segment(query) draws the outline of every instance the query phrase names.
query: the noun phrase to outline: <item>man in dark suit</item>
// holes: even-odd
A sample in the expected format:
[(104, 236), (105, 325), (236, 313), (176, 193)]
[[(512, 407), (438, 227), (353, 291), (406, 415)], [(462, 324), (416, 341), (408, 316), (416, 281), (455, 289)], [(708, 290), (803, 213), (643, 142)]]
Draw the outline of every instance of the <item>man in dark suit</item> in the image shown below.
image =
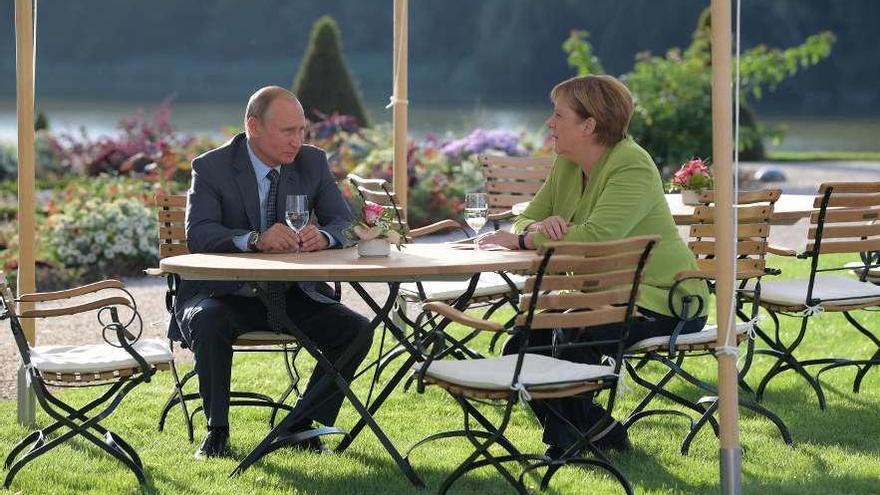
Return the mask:
[[(341, 247), (346, 244), (345, 230), (353, 219), (329, 169), (324, 151), (303, 143), (307, 123), (299, 100), (283, 87), (264, 87), (251, 96), (245, 112), (246, 133), (239, 134), (223, 145), (194, 159), (186, 216), (187, 245), (191, 252), (258, 252), (277, 253), (320, 250)], [(257, 296), (257, 283), (233, 281), (181, 281), (174, 314), (182, 337), (194, 352), (199, 381), (199, 390), (208, 422), (208, 431), (195, 457), (227, 456), (229, 397), (233, 339), (245, 332), (269, 328), (280, 332), (285, 331), (275, 311), (285, 311), (297, 327), (317, 344), (326, 357), (350, 380), (370, 348), (373, 333), (366, 331), (368, 320), (341, 304), (331, 288), (323, 283), (269, 283), (264, 286), (272, 303), (269, 310)], [(292, 433), (313, 429), (312, 420), (332, 426), (344, 399), (329, 379), (320, 387), (315, 384), (327, 373), (317, 366), (302, 397), (321, 397), (319, 406), (307, 413), (308, 419), (290, 428)], [(286, 225), (283, 219), (287, 195), (305, 194), (317, 225), (309, 225), (297, 233)], [(296, 446), (310, 450), (326, 450), (317, 436)], [(343, 363), (335, 362), (351, 348), (351, 358)]]

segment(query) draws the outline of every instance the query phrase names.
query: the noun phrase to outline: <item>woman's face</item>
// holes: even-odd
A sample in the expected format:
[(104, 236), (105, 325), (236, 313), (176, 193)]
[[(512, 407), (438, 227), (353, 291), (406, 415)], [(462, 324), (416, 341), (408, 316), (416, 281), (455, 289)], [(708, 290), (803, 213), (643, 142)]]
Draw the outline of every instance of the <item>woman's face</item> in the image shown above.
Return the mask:
[(554, 105), (553, 113), (549, 116), (545, 122), (551, 132), (551, 138), (553, 139), (555, 152), (560, 155), (569, 156), (576, 148), (585, 145), (586, 120), (579, 115), (559, 98)]

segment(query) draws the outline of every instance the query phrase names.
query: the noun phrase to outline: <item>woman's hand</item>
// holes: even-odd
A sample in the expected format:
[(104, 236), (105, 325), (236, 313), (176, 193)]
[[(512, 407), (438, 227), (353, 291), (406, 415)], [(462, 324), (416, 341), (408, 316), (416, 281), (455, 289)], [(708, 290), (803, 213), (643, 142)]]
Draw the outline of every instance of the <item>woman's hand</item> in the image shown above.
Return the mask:
[(481, 247), (485, 247), (494, 245), (501, 246), (508, 249), (515, 250), (519, 249), (518, 240), (517, 235), (503, 230), (498, 230), (482, 236), (477, 243)]
[(568, 224), (561, 216), (551, 216), (542, 221), (533, 223), (530, 227), (534, 228), (534, 231), (538, 232), (550, 239), (556, 241), (561, 240), (566, 233), (568, 228)]

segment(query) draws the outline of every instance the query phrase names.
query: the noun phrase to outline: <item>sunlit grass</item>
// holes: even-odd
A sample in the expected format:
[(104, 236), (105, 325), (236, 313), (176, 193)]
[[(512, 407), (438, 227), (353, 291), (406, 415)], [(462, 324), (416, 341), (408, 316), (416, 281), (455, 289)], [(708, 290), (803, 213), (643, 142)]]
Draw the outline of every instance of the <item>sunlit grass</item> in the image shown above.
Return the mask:
[[(122, 435), (138, 450), (145, 464), (149, 481), (145, 493), (259, 494), (264, 493), (363, 494), (417, 494), (371, 433), (362, 434), (344, 455), (318, 456), (287, 450), (275, 452), (237, 478), (227, 478), (237, 463), (267, 432), (266, 411), (232, 408), (232, 444), (237, 460), (194, 461), (192, 455), (196, 446), (187, 442), (179, 411), (173, 412), (165, 433), (156, 433), (156, 418), (172, 384), (166, 372), (149, 384), (141, 385), (105, 424)], [(878, 493), (880, 483), (880, 369), (869, 372), (859, 395), (851, 392), (853, 369), (842, 369), (822, 376), (829, 408), (820, 412), (812, 389), (790, 372), (771, 382), (764, 404), (785, 419), (795, 439), (794, 447), (785, 446), (773, 424), (745, 411), (740, 422), (743, 459), (744, 492), (781, 494)], [(678, 452), (686, 427), (684, 419), (660, 416), (640, 421), (630, 432), (634, 450), (610, 456), (632, 483), (637, 493), (719, 493), (718, 442), (707, 428), (699, 434), (687, 457)], [(66, 444), (26, 467), (15, 479), (12, 490), (27, 493), (138, 493), (138, 484), (128, 470), (90, 444), (80, 441)], [(429, 388), (425, 394), (397, 390), (376, 417), (401, 451), (429, 433), (462, 427), (459, 407), (443, 392)], [(812, 323), (809, 335), (800, 350), (800, 357), (836, 356), (867, 357), (874, 351), (869, 341), (850, 328), (842, 316), (826, 313)], [(419, 450), (412, 457), (413, 465), (428, 483), (427, 493), (435, 492), (443, 478), (472, 451), (465, 440), (444, 440)], [(237, 357), (234, 381), (243, 385), (257, 383), (276, 394), (282, 391), (286, 378), (278, 355)], [(598, 472), (567, 468), (558, 475), (549, 493), (622, 493), (616, 483)], [(519, 407), (508, 430), (510, 439), (526, 451), (543, 451), (538, 427), (526, 408)], [(454, 486), (454, 493), (509, 494), (509, 487), (491, 467), (473, 473)], [(16, 424), (15, 402), (0, 403), (0, 444), (7, 450), (27, 431)], [(716, 370), (714, 358), (689, 359), (688, 368), (700, 377), (713, 382)], [(772, 263), (784, 270), (783, 278), (806, 274), (804, 263), (775, 258)], [(635, 389), (619, 400), (616, 415), (621, 417), (636, 404), (641, 392)], [(748, 379), (754, 385), (771, 364), (770, 358), (758, 357)], [(346, 405), (337, 424), (346, 429), (355, 422), (356, 413)], [(355, 393), (365, 398), (369, 380), (362, 379), (354, 384)], [(870, 313), (866, 321), (869, 328), (880, 329), (880, 313)], [(793, 318), (783, 318), (786, 335), (795, 331)], [(65, 394), (65, 398), (81, 402), (86, 395), (79, 391)], [(697, 397), (686, 385), (675, 383), (675, 391)], [(201, 437), (205, 421), (197, 420), (197, 437)], [(40, 414), (37, 422), (47, 425), (47, 416)], [(311, 369), (305, 359), (300, 369)], [(474, 347), (485, 348), (485, 339)]]

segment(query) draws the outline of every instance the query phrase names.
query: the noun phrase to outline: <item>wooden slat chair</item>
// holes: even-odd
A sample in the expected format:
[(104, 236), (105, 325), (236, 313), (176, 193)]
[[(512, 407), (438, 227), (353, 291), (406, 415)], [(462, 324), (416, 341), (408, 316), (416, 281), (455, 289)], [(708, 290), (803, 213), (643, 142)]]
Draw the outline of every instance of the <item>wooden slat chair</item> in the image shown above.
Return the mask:
[[(490, 464), (496, 468), (518, 493), (528, 493), (524, 484), (525, 475), (537, 469), (548, 467), (540, 486), (546, 490), (556, 470), (565, 465), (588, 465), (602, 468), (614, 476), (628, 493), (633, 493), (629, 482), (590, 441), (595, 431), (581, 432), (570, 426), (578, 440), (556, 461), (543, 456), (523, 454), (504, 436), (515, 404), (521, 400), (560, 398), (607, 390), (607, 412), (613, 410), (622, 358), (623, 345), (631, 320), (635, 315), (635, 302), (643, 269), (652, 248), (657, 243), (657, 237), (636, 237), (617, 241), (597, 243), (548, 242), (537, 251), (521, 301), (522, 311), (516, 316), (516, 326), (509, 332), (523, 337), (518, 353), (500, 357), (468, 360), (436, 360), (446, 345), (444, 332), (434, 332), (434, 353), (415, 367), (419, 391), (423, 391), (425, 384), (434, 384), (447, 391), (461, 406), (465, 415), (465, 429), (430, 435), (413, 446), (407, 453), (434, 440), (453, 437), (466, 437), (477, 449), (442, 482), (439, 493), (445, 493), (457, 479), (469, 471)], [(555, 342), (549, 346), (530, 346), (528, 336), (532, 330), (567, 329), (582, 328), (618, 323), (624, 327), (619, 338), (605, 341), (574, 343)], [(615, 344), (617, 349), (608, 365), (591, 365), (572, 362), (531, 352)], [(470, 317), (441, 302), (430, 302), (425, 307), (453, 321), (480, 331), (501, 332), (505, 329), (500, 323)], [(475, 407), (475, 403), (497, 401), (503, 405), (501, 419), (493, 425)], [(517, 479), (504, 464), (512, 460), (525, 467)], [(496, 444), (507, 452), (501, 456), (489, 451)], [(548, 405), (553, 414), (566, 420)], [(471, 417), (481, 424), (472, 424)]]
[[(268, 422), (273, 425), (279, 409), (290, 410), (291, 406), (286, 403), (291, 394), (299, 395), (298, 385), (300, 377), (294, 361), (301, 347), (291, 335), (277, 333), (267, 329), (263, 331), (255, 331), (244, 333), (233, 342), (233, 352), (268, 352), (281, 353), (288, 379), (288, 385), (278, 398), (274, 399), (268, 395), (254, 391), (232, 390), (230, 396), (230, 406), (249, 406), (268, 407), (273, 409)], [(159, 230), (159, 256), (163, 258), (190, 253), (186, 244), (185, 218), (187, 199), (186, 195), (174, 195), (156, 194), (155, 199)], [(182, 400), (186, 426), (190, 442), (194, 441), (193, 426), (193, 418), (202, 408), (200, 404), (191, 413), (187, 413), (186, 402), (201, 398), (196, 391), (179, 395), (170, 395), (161, 412), (158, 427), (159, 431), (163, 430), (168, 415), (172, 408)], [(173, 320), (174, 316), (173, 306), (179, 279), (176, 275), (166, 274), (157, 268), (145, 270), (150, 275), (166, 277), (168, 288), (166, 295), (166, 308)], [(184, 375), (181, 385), (185, 386), (192, 378), (198, 375), (195, 367)]]
[(555, 160), (552, 156), (542, 157), (513, 157), (481, 154), (478, 158), (484, 176), (489, 210), (488, 220), (492, 222), (495, 229), (499, 229), (501, 221), (510, 219), (514, 217), (511, 208), (516, 204), (530, 201), (541, 187), (549, 174)]
[[(758, 333), (768, 345), (770, 349), (758, 349), (758, 353), (770, 355), (777, 358), (756, 389), (757, 396), (761, 398), (771, 380), (785, 371), (794, 370), (810, 384), (816, 393), (820, 408), (825, 409), (825, 398), (820, 382), (821, 373), (841, 367), (855, 366), (857, 370), (853, 384), (853, 392), (858, 394), (863, 379), (872, 366), (880, 364), (880, 339), (854, 317), (854, 313), (874, 311), (880, 306), (880, 287), (867, 281), (867, 275), (880, 267), (880, 222), (880, 182), (828, 182), (819, 186), (813, 205), (817, 210), (811, 214), (806, 249), (801, 254), (793, 250), (771, 248), (770, 252), (784, 256), (795, 256), (810, 262), (810, 274), (807, 278), (767, 281), (761, 284), (760, 305), (767, 310), (774, 324), (774, 339), (759, 329)], [(842, 313), (848, 322), (878, 348), (870, 358), (821, 358), (801, 360), (795, 356), (795, 351), (805, 336), (810, 322), (821, 313)], [(787, 344), (782, 341), (778, 315), (798, 318), (801, 324), (797, 335)], [(845, 276), (853, 267), (836, 261), (847, 254), (861, 261), (860, 278)], [(822, 366), (814, 377), (806, 367)], [(821, 332), (821, 328), (814, 328), (814, 332)], [(822, 257), (831, 253), (834, 257)]]
[[(433, 327), (435, 322), (426, 312), (420, 312), (416, 318), (411, 318), (406, 310), (410, 306), (421, 307), (424, 303), (438, 301), (451, 304), (466, 292), (469, 285), (469, 281), (434, 281), (401, 284), (399, 294), (398, 317), (412, 328)], [(387, 181), (380, 179), (365, 179), (350, 173), (348, 178), (363, 200), (374, 202), (393, 211), (398, 224), (407, 232), (407, 241), (414, 241), (421, 237), (431, 234), (459, 230), (466, 238), (468, 233), (460, 223), (450, 219), (446, 219), (421, 228), (409, 230), (403, 209), (398, 205), (395, 193), (388, 186)], [(481, 274), (469, 304), (469, 309), (484, 308), (483, 319), (489, 319), (496, 311), (509, 304), (515, 311), (518, 307), (516, 303), (525, 281), (525, 277), (503, 272)], [(472, 357), (478, 357), (463, 345), (478, 334), (474, 332), (460, 340), (458, 349)], [(511, 327), (513, 323), (512, 317), (504, 326)], [(462, 242), (472, 242), (471, 238)]]
[[(718, 404), (715, 387), (697, 378), (682, 367), (686, 358), (714, 355), (717, 350), (717, 325), (707, 325), (699, 333), (679, 334), (685, 323), (699, 315), (708, 303), (696, 297), (676, 295), (676, 287), (685, 281), (695, 279), (706, 280), (713, 289), (718, 267), (715, 257), (717, 228), (715, 221), (714, 192), (706, 191), (700, 198), (701, 204), (695, 208), (689, 232), (689, 247), (697, 258), (698, 271), (676, 273), (676, 282), (670, 291), (670, 308), (679, 318), (679, 324), (670, 337), (653, 337), (636, 342), (626, 349), (626, 367), (635, 382), (649, 390), (623, 423), (628, 428), (644, 417), (660, 414), (681, 415), (690, 421), (690, 428), (681, 445), (681, 454), (686, 455), (695, 436), (707, 422), (718, 435), (718, 426), (714, 416)], [(737, 197), (737, 245), (736, 279), (741, 290), (749, 280), (759, 280), (767, 271), (765, 263), (771, 219), (775, 203), (781, 195), (781, 190), (773, 189), (739, 193)], [(747, 392), (751, 392), (743, 379), (750, 366), (755, 342), (747, 338), (760, 306), (753, 304), (750, 318), (743, 313), (743, 298), (737, 296), (737, 309), (739, 316), (746, 321), (735, 326), (736, 344), (747, 341), (745, 360), (739, 375), (740, 384)], [(791, 435), (783, 421), (776, 415), (746, 396), (740, 395), (739, 404), (766, 417), (777, 426), (785, 442), (791, 444)], [(665, 388), (674, 377), (680, 377), (700, 391), (709, 394), (694, 402)], [(695, 422), (688, 414), (674, 409), (647, 409), (658, 395), (697, 413), (698, 418)], [(666, 367), (666, 372), (658, 381), (650, 381), (639, 374), (639, 369), (649, 362), (657, 362)], [(673, 297), (681, 297), (681, 315), (673, 303)]]
[[(172, 370), (176, 394), (180, 396), (181, 390), (170, 347), (164, 340), (141, 338), (143, 324), (134, 299), (119, 280), (106, 280), (75, 288), (54, 292), (23, 294), (16, 300), (5, 282), (5, 276), (0, 272), (0, 319), (8, 319), (27, 377), (39, 405), (53, 421), (50, 425), (27, 435), (13, 447), (3, 463), (8, 472), (3, 486), (8, 488), (19, 470), (32, 461), (68, 440), (81, 436), (112, 456), (132, 471), (141, 484), (145, 483), (144, 466), (135, 449), (118, 435), (100, 424), (112, 414), (123, 399), (135, 386), (149, 381), (158, 370)], [(102, 335), (103, 344), (30, 346), (21, 325), (21, 319), (45, 318), (47, 327), (58, 323), (61, 317), (92, 312), (97, 318), (96, 333)], [(72, 387), (108, 387), (80, 409), (67, 404), (49, 389)], [(25, 309), (22, 303), (39, 305), (34, 309)]]

